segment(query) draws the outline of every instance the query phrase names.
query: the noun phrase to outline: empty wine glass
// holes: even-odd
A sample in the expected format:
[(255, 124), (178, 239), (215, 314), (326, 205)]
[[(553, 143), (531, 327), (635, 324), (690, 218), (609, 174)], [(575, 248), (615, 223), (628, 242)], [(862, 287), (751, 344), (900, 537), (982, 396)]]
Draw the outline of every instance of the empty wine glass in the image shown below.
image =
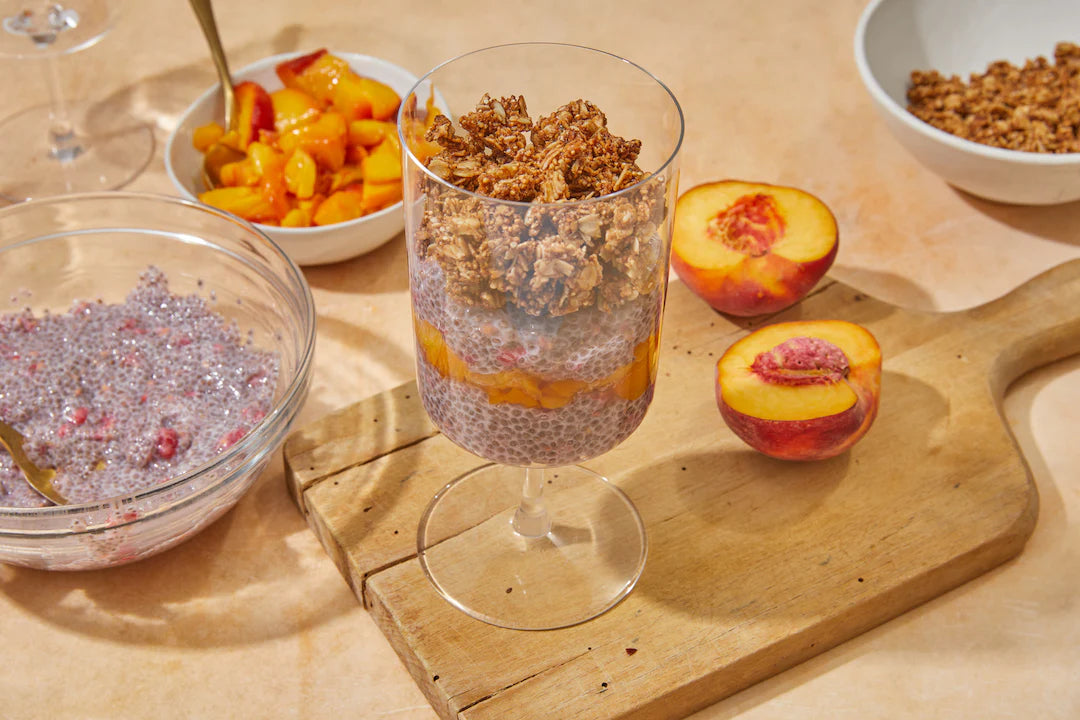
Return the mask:
[[(607, 611), (630, 593), (645, 566), (647, 540), (643, 521), (630, 499), (604, 477), (578, 465), (617, 446), (637, 428), (653, 398), (683, 123), (681, 109), (671, 92), (647, 71), (621, 58), (582, 46), (527, 42), (484, 49), (453, 59), (425, 75), (403, 102), (398, 124), (405, 151), (405, 213), (419, 392), (426, 411), (448, 439), (490, 462), (451, 481), (433, 498), (418, 527), (418, 559), (437, 591), (465, 613), (491, 624), (517, 629), (548, 629), (577, 624)], [(540, 196), (528, 202), (494, 198), (470, 180), (497, 150), (511, 156), (508, 146), (530, 146), (546, 163), (532, 180), (511, 161), (486, 176), (494, 183), (540, 183)], [(443, 145), (461, 140), (461, 154), (440, 153), (423, 138), (436, 109), (457, 120), (482, 102), (491, 125), (530, 129), (486, 138), (487, 154), (455, 124)], [(558, 199), (560, 183), (580, 181), (583, 173), (610, 174), (613, 191)], [(618, 149), (598, 168), (595, 157), (569, 167), (580, 155), (565, 146), (594, 135)], [(632, 169), (634, 140), (640, 140), (639, 171)]]
[(49, 105), (32, 107), (0, 121), (0, 194), (11, 202), (66, 193), (115, 189), (127, 183), (147, 165), (153, 151), (153, 137), (150, 127), (107, 103), (86, 101), (70, 102), (63, 95), (61, 57), (94, 46), (111, 28), (114, 18), (110, 4), (104, 0), (67, 0), (63, 3), (38, 0), (0, 0), (0, 56), (41, 63), (50, 97)]

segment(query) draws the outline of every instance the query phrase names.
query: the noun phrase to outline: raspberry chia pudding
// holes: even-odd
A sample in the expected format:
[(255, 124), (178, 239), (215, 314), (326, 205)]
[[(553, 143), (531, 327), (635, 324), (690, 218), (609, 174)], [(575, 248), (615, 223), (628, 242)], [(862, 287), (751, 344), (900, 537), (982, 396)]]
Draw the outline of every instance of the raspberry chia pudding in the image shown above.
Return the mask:
[(606, 452), (630, 435), (642, 420), (653, 396), (667, 265), (666, 241), (659, 236), (667, 213), (664, 182), (647, 179), (636, 163), (640, 142), (611, 135), (602, 112), (588, 101), (576, 100), (533, 122), (520, 96), (496, 99), (485, 96), (474, 111), (460, 117), (461, 133), (443, 116), (436, 117), (425, 138), (442, 149), (427, 160), (427, 169), (446, 182), (423, 176), (424, 209), (409, 255), (413, 316), (417, 346), (418, 382), (424, 406), (435, 423), (454, 442), (484, 458), (505, 464), (554, 466), (575, 463)]
[[(279, 367), (278, 355), (259, 349), (197, 295), (181, 296), (170, 293), (164, 273), (150, 267), (122, 304), (76, 301), (67, 313), (34, 315), (30, 310), (0, 316), (0, 418), (21, 432), (28, 456), (37, 464), (58, 469), (53, 486), (72, 502), (91, 502), (147, 490), (199, 466), (230, 447), (250, 431), (272, 408)], [(31, 489), (6, 452), (0, 447), (0, 507), (38, 507), (50, 504)]]

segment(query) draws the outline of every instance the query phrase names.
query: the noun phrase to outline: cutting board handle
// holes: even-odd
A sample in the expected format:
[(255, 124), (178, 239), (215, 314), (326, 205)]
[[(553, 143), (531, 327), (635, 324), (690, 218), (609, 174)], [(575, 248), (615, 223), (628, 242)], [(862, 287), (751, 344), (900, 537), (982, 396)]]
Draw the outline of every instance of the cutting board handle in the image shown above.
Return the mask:
[(1007, 295), (986, 305), (966, 311), (966, 321), (981, 324), (985, 328), (992, 328), (982, 345), (985, 349), (990, 378), (995, 396), (1000, 398), (1009, 384), (1022, 375), (1034, 369), (1080, 353), (1080, 258), (1058, 266), (1039, 275)]

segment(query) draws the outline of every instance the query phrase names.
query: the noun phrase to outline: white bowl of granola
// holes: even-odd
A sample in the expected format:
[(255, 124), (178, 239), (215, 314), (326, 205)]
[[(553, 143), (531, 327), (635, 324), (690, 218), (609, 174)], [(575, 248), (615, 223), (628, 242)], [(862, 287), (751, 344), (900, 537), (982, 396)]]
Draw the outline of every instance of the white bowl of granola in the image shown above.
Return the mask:
[(1005, 0), (872, 0), (863, 12), (855, 34), (855, 56), (859, 73), (879, 113), (894, 136), (919, 162), (953, 186), (984, 199), (1013, 204), (1046, 205), (1080, 200), (1080, 111), (1075, 90), (1080, 74), (1080, 4), (1073, 0), (1045, 0), (1028, 4)]

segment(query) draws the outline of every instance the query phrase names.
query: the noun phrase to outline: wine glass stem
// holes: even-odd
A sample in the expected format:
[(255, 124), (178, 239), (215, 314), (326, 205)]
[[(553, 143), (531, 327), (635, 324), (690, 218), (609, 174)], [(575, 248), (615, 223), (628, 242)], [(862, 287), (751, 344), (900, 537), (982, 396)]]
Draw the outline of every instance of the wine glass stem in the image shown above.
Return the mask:
[(544, 472), (542, 468), (525, 468), (522, 497), (512, 521), (513, 528), (520, 535), (531, 538), (543, 537), (550, 531), (551, 521), (547, 511), (543, 496)]
[(74, 131), (63, 92), (57, 54), (49, 54), (45, 59), (46, 84), (49, 90), (51, 107), (51, 124), (49, 130), (50, 156), (62, 163), (73, 160), (85, 150), (84, 146)]

